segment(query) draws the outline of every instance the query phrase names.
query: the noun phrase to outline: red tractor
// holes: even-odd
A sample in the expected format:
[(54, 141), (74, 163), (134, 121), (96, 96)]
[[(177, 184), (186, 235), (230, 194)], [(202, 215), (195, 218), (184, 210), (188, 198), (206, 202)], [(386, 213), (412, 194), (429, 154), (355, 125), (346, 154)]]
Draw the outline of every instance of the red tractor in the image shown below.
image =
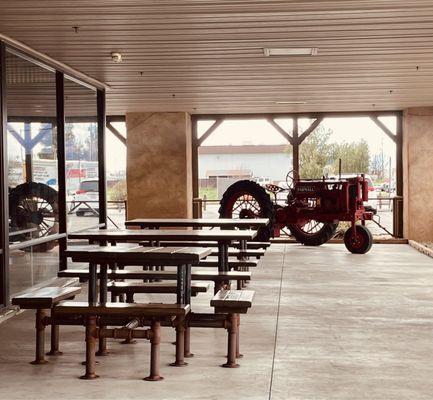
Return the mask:
[[(347, 221), (351, 223), (351, 227), (345, 232), (344, 241), (347, 249), (352, 253), (363, 254), (369, 251), (373, 241), (371, 233), (365, 226), (365, 220), (372, 220), (375, 213), (374, 209), (364, 204), (368, 199), (368, 182), (363, 174), (350, 178), (307, 180), (301, 180), (289, 175), (291, 183), (287, 189), (274, 185), (266, 185), (266, 190), (255, 182), (248, 180), (242, 180), (234, 183), (226, 190), (220, 203), (219, 217), (230, 218), (269, 218), (270, 222), (269, 226), (258, 231), (258, 240), (266, 241), (271, 237), (279, 236), (281, 229), (287, 227), (298, 242), (311, 246), (317, 246), (327, 242), (333, 237), (340, 221)], [(284, 205), (277, 203), (277, 193), (285, 191), (289, 192)], [(274, 201), (272, 201), (268, 191), (274, 195)]]

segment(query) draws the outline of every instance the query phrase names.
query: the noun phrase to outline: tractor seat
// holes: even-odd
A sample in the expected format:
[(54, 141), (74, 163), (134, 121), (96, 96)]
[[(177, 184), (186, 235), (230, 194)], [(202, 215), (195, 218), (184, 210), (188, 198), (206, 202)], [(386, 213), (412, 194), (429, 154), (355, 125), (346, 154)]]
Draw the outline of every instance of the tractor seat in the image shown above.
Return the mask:
[(277, 185), (271, 184), (266, 184), (265, 186), (266, 190), (267, 190), (273, 193), (277, 193), (285, 190), (288, 190), (284, 188)]

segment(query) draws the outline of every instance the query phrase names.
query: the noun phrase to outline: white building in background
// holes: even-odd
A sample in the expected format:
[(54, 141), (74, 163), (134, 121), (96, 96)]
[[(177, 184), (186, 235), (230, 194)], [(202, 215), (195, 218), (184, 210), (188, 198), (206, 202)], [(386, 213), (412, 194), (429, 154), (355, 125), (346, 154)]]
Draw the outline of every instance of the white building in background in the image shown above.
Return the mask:
[(290, 145), (243, 145), (241, 146), (205, 146), (199, 147), (199, 179), (206, 179), (220, 177), (233, 177), (252, 178), (267, 177), (272, 181), (278, 182), (284, 180), (288, 171), (292, 169), (292, 157), (289, 153)]

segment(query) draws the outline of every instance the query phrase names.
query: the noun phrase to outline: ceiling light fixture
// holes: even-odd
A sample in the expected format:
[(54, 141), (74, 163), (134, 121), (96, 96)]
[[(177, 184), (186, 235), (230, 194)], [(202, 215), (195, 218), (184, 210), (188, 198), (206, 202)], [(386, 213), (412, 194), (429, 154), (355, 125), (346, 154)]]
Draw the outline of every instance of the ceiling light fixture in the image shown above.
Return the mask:
[(111, 55), (112, 61), (116, 63), (118, 63), (122, 62), (122, 54), (118, 52), (112, 52)]
[(263, 48), (263, 52), (264, 56), (268, 57), (271, 56), (317, 56), (318, 54), (318, 48)]

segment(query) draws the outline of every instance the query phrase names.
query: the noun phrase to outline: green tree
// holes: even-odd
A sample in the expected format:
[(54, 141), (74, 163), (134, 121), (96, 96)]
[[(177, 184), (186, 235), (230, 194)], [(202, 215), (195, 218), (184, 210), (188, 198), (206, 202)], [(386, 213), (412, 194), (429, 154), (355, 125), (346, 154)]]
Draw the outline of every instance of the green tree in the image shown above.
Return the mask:
[(334, 174), (338, 173), (339, 158), (342, 162), (342, 173), (369, 173), (370, 157), (369, 147), (367, 142), (364, 138), (356, 142), (344, 142), (334, 145), (333, 164), (333, 172)]
[(125, 201), (127, 196), (127, 191), (126, 180), (124, 179), (119, 181), (113, 186), (108, 190), (108, 196), (107, 196), (109, 201)]
[(320, 125), (313, 133), (308, 136), (300, 146), (300, 177), (306, 179), (317, 179), (327, 174), (332, 175), (337, 175), (339, 171), (339, 159), (342, 159), (342, 173), (369, 173), (370, 155), (368, 144), (365, 139), (352, 142), (329, 143), (333, 131)]
[(322, 177), (328, 164), (331, 162), (334, 149), (334, 145), (328, 143), (333, 130), (327, 129), (320, 125), (315, 131), (306, 138), (300, 146), (300, 153), (299, 157), (300, 169), (300, 177), (304, 179), (310, 179)]

